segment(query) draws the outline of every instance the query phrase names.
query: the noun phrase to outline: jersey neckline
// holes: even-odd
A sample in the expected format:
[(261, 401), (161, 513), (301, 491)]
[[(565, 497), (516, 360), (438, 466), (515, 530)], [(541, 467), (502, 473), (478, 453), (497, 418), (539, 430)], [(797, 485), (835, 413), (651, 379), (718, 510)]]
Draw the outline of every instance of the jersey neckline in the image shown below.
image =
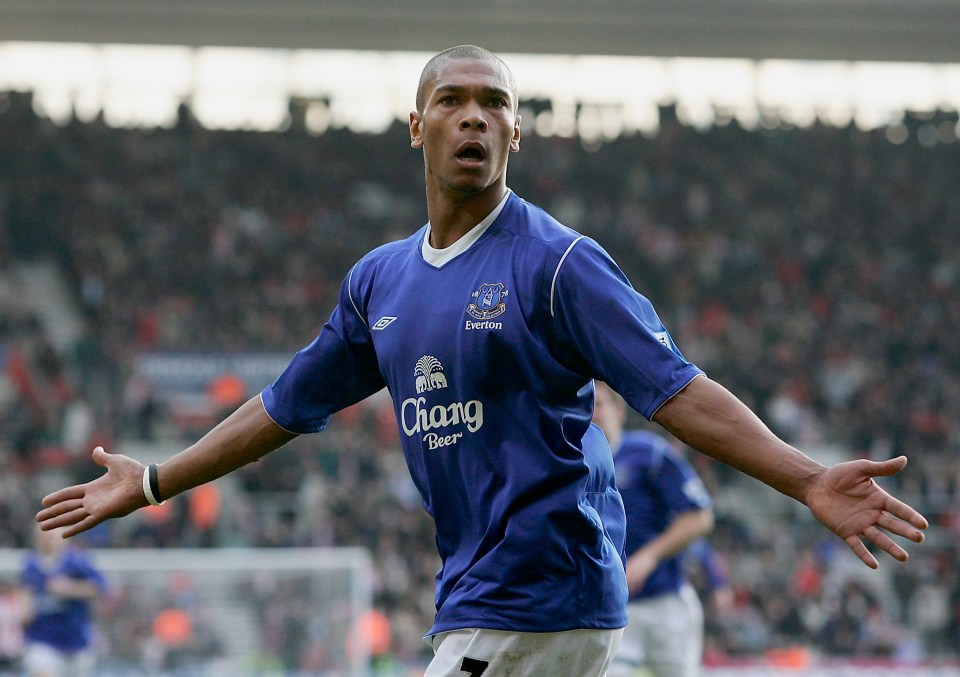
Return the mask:
[(431, 225), (427, 223), (421, 243), (421, 256), (426, 263), (436, 268), (440, 268), (469, 249), (489, 228), (496, 220), (505, 206), (512, 192), (508, 189), (502, 199), (494, 209), (481, 221), (450, 246), (442, 249), (436, 249), (429, 244)]

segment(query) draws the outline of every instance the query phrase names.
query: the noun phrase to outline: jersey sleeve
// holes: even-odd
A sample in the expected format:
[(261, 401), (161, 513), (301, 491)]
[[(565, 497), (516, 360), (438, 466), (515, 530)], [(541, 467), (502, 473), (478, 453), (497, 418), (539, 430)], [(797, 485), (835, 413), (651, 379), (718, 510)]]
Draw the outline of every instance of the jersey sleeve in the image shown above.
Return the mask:
[(370, 332), (362, 312), (365, 297), (361, 276), (357, 273), (358, 263), (341, 286), (338, 304), (314, 341), (297, 353), (278, 379), (261, 392), (261, 399), (267, 414), (281, 427), (296, 434), (318, 432), (325, 427), (330, 415), (367, 397), (383, 388), (385, 384), (379, 368)]
[(649, 420), (661, 405), (703, 372), (682, 356), (648, 299), (635, 290), (612, 258), (593, 239), (582, 237), (572, 243), (559, 261), (550, 282), (549, 311), (557, 328), (558, 346), (563, 358), (582, 373), (609, 383), (635, 409)]

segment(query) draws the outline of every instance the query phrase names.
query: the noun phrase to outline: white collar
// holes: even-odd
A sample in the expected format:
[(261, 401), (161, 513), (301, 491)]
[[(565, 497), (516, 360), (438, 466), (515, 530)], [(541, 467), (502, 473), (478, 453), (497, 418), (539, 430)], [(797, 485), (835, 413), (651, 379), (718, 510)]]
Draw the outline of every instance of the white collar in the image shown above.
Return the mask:
[(478, 240), (501, 213), (511, 192), (507, 190), (506, 194), (497, 206), (479, 223), (448, 247), (441, 249), (436, 249), (429, 244), (431, 229), (429, 221), (422, 242), (422, 256), (426, 262), (436, 267), (441, 267), (454, 258), (464, 252)]

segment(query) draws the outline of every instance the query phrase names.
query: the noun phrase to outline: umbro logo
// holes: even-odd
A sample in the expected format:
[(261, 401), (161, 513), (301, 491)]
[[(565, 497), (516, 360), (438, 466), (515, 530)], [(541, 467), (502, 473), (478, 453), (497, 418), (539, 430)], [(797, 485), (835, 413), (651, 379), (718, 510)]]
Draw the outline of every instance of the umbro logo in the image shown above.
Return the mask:
[(394, 316), (382, 316), (373, 326), (372, 324), (371, 330), (378, 331), (383, 330), (398, 318)]

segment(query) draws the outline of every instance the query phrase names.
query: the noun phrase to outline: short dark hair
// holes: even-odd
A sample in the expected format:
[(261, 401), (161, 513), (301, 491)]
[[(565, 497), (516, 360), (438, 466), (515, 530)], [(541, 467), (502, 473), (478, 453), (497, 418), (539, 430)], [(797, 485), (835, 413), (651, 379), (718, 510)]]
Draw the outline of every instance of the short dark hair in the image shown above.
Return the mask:
[(442, 51), (431, 58), (424, 67), (421, 74), (416, 95), (416, 106), (418, 112), (422, 112), (425, 104), (425, 94), (428, 83), (436, 79), (442, 66), (449, 61), (464, 59), (474, 59), (488, 62), (495, 65), (502, 70), (507, 77), (508, 85), (514, 100), (513, 104), (515, 112), (518, 104), (518, 89), (514, 75), (505, 62), (495, 54), (483, 48), (473, 45), (459, 45)]

